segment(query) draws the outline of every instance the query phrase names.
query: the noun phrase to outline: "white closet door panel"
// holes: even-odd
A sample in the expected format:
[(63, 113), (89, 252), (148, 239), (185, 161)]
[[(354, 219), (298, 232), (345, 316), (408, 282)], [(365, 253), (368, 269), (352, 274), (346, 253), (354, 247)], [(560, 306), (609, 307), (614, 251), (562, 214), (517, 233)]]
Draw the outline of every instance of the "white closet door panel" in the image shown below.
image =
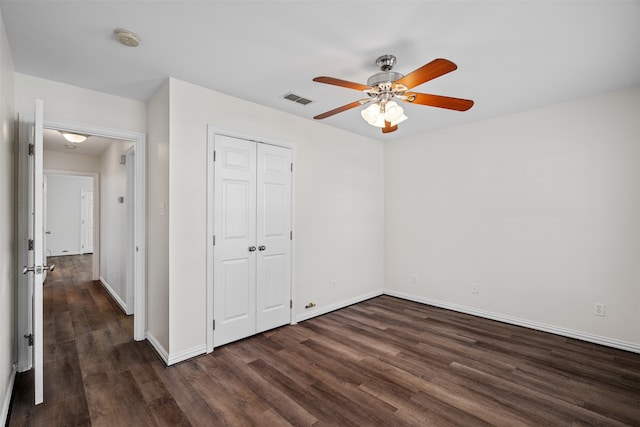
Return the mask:
[(284, 308), (288, 310), (289, 303), (288, 298), (289, 294), (286, 287), (287, 283), (287, 260), (285, 254), (278, 254), (269, 256), (263, 256), (264, 274), (262, 278), (262, 282), (264, 286), (264, 299), (262, 307), (264, 313)]
[(284, 148), (258, 143), (257, 178), (257, 243), (259, 249), (257, 259), (257, 331), (260, 332), (290, 323), (291, 277), (291, 242), (290, 238), (291, 226), (291, 150)]
[(246, 337), (255, 333), (256, 313), (255, 283), (256, 279), (256, 252), (248, 250), (255, 245), (256, 222), (255, 218), (256, 206), (256, 145), (252, 142), (217, 135), (215, 141), (216, 160), (215, 169), (215, 194), (216, 202), (214, 212), (216, 244), (214, 254), (214, 317), (216, 321), (214, 336), (214, 347)]
[(251, 225), (253, 213), (249, 212), (248, 209), (251, 204), (250, 200), (253, 189), (251, 183), (247, 181), (234, 180), (224, 179), (221, 184), (221, 196), (223, 202), (222, 221), (224, 226), (222, 236), (226, 243), (230, 244), (235, 243), (242, 243), (251, 239)]

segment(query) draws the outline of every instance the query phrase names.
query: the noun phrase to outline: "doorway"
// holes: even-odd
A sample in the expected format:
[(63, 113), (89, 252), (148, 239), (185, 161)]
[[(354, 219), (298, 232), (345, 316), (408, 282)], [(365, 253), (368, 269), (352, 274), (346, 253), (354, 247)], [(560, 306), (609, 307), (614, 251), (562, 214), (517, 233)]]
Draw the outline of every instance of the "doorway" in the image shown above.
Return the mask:
[[(145, 282), (146, 270), (145, 261), (146, 257), (145, 230), (145, 141), (145, 137), (143, 133), (102, 128), (84, 124), (44, 120), (44, 128), (49, 130), (64, 131), (122, 141), (130, 141), (135, 150), (136, 155), (131, 157), (134, 164), (132, 181), (137, 197), (131, 200), (131, 208), (133, 212), (133, 229), (132, 268), (133, 288), (132, 292), (134, 296), (132, 304), (134, 316), (133, 338), (138, 341), (145, 339), (146, 321), (145, 306), (146, 296)], [(18, 303), (18, 337), (30, 334), (30, 298), (24, 293), (20, 293)], [(18, 359), (19, 371), (29, 370), (31, 366), (31, 358), (28, 346), (20, 341)], [(95, 174), (93, 195), (95, 203), (99, 204), (99, 174), (90, 171), (89, 175)], [(100, 234), (94, 231), (94, 259), (99, 259), (100, 245)], [(99, 264), (95, 262), (93, 268), (93, 280), (99, 279)], [(99, 209), (94, 209), (94, 229), (100, 225), (96, 217)], [(19, 286), (26, 289), (27, 285), (20, 282)], [(18, 281), (27, 280), (21, 274)], [(125, 168), (118, 160), (118, 167)], [(74, 169), (73, 166), (65, 169)]]
[[(130, 280), (132, 284), (118, 292), (128, 315), (134, 314), (134, 340), (145, 340), (146, 320), (146, 264), (145, 210), (146, 206), (146, 162), (145, 158), (146, 148), (145, 135), (137, 132), (100, 128), (89, 125), (64, 122), (48, 121), (45, 114), (44, 128), (59, 131), (64, 131), (111, 140), (120, 144), (116, 149), (104, 149), (106, 159), (100, 167), (100, 174), (103, 181), (109, 178), (112, 182), (105, 182), (99, 185), (106, 191), (100, 195), (100, 189), (94, 185), (94, 229), (102, 226), (106, 218), (118, 218), (119, 222), (118, 226), (124, 229), (116, 244), (104, 248), (111, 252), (111, 259), (120, 256), (119, 263), (124, 266), (110, 277), (104, 277), (101, 273), (100, 262), (103, 258), (100, 233), (94, 231), (94, 280), (100, 280), (104, 282)], [(126, 223), (131, 218), (130, 228)], [(106, 203), (99, 203), (102, 198)], [(130, 232), (131, 238), (126, 238)]]

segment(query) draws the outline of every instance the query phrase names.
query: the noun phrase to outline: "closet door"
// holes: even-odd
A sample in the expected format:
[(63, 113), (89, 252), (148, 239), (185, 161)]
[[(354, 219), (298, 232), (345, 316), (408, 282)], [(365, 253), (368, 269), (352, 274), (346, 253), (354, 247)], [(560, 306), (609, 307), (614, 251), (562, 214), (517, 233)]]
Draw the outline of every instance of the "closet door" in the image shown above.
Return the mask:
[(255, 334), (256, 329), (256, 191), (256, 143), (249, 141), (217, 135), (215, 139), (215, 202), (214, 215), (215, 227), (214, 274), (214, 316), (215, 320), (214, 347)]
[(285, 148), (258, 143), (257, 178), (257, 242), (258, 246), (257, 263), (257, 282), (256, 286), (257, 296), (257, 333), (290, 323), (291, 277), (291, 187), (291, 150)]

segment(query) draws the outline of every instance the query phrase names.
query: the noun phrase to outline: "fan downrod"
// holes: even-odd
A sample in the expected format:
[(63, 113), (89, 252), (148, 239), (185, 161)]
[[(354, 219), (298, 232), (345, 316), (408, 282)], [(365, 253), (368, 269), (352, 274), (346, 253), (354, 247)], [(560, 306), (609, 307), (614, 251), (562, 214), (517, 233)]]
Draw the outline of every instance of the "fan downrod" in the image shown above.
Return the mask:
[(392, 69), (396, 62), (396, 58), (394, 55), (388, 54), (387, 55), (383, 55), (379, 57), (376, 61), (376, 65), (380, 68), (381, 71), (389, 71)]

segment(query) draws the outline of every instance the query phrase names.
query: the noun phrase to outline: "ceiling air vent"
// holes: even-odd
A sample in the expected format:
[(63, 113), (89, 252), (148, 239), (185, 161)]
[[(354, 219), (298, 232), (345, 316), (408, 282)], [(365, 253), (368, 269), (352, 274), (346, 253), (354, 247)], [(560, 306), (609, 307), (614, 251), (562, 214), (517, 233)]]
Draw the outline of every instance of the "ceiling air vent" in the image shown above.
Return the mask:
[(311, 100), (302, 97), (292, 93), (287, 93), (284, 97), (285, 99), (304, 105), (306, 105), (312, 102)]

